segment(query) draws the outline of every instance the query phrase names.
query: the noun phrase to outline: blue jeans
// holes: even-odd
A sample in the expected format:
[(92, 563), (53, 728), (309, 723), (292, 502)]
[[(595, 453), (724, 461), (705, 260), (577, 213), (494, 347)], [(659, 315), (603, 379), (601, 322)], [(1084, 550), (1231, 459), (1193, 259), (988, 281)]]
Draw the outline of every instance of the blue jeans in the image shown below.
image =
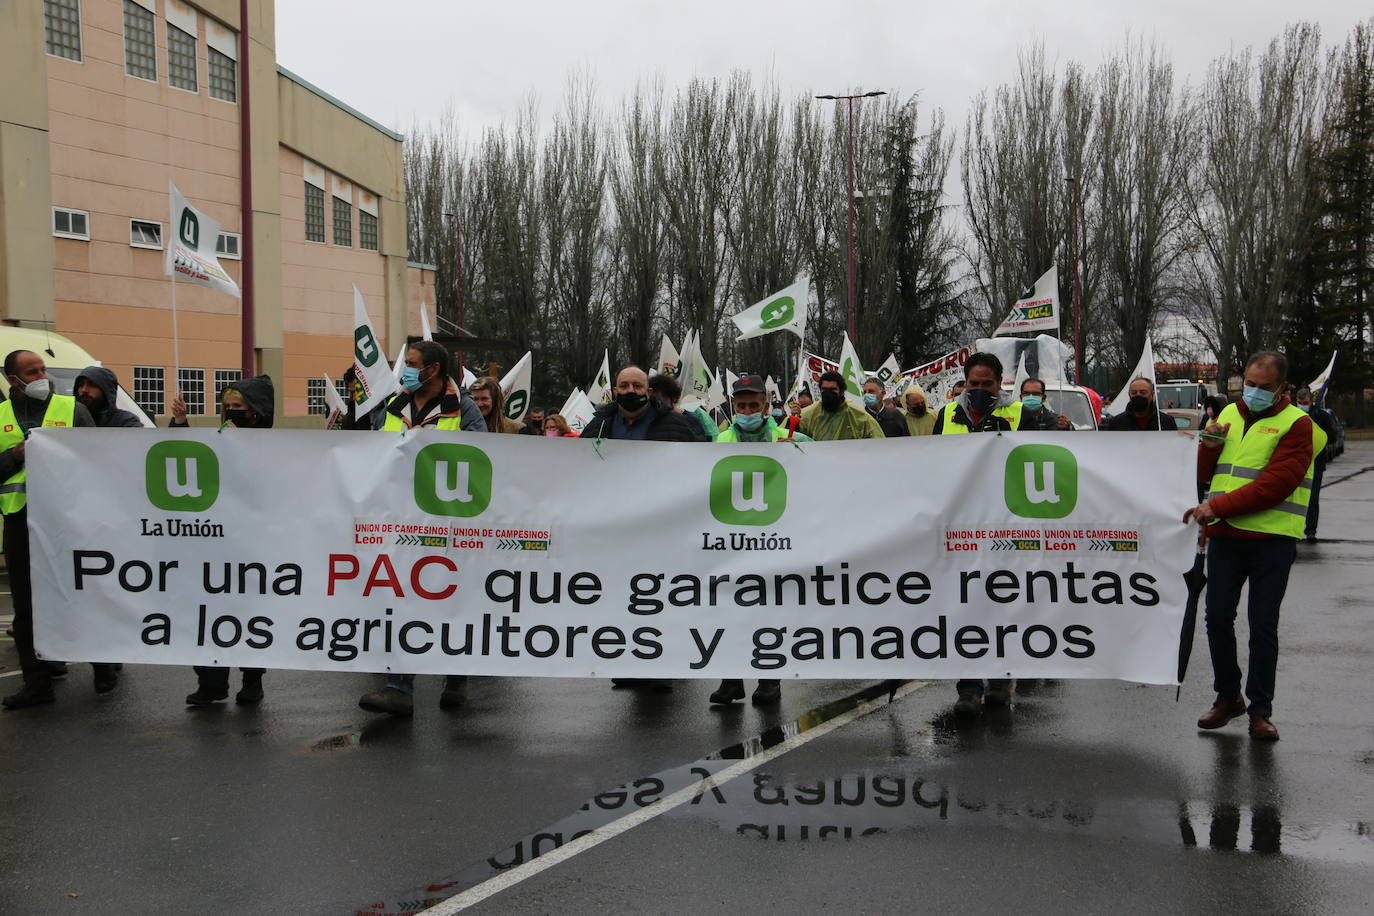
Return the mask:
[(1233, 702), (1241, 698), (1241, 676), (1234, 626), (1242, 588), (1248, 580), (1249, 671), (1244, 688), (1250, 713), (1267, 717), (1272, 715), (1278, 652), (1278, 621), (1291, 567), (1296, 555), (1296, 541), (1289, 538), (1254, 540), (1217, 538), (1209, 541), (1207, 563), (1208, 576), (1205, 617), (1217, 702)]

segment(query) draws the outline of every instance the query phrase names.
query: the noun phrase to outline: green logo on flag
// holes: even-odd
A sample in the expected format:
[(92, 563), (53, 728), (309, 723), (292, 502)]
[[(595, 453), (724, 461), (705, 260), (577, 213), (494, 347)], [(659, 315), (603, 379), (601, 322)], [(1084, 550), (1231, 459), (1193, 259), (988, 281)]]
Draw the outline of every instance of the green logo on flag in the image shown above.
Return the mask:
[(787, 476), (785, 468), (776, 460), (761, 456), (734, 456), (717, 461), (710, 474), (709, 501), (711, 513), (720, 522), (731, 525), (765, 526), (775, 522), (785, 513), (787, 498)]
[(1067, 448), (1054, 445), (1022, 445), (1013, 449), (1007, 457), (1004, 479), (1004, 497), (1010, 511), (1020, 517), (1057, 519), (1067, 517), (1075, 509), (1078, 493), (1077, 459)]
[(522, 389), (517, 389), (512, 391), (506, 403), (505, 412), (506, 417), (513, 420), (519, 418), (524, 410), (528, 399), (528, 393)]
[(467, 518), (477, 516), (487, 509), (491, 500), (493, 468), (490, 458), (481, 450), (473, 446), (444, 443), (438, 443), (423, 447), (416, 455), (414, 469), (414, 496), (417, 506), (427, 514)]
[(145, 462), (145, 490), (150, 503), (161, 510), (172, 512), (203, 512), (216, 502), (219, 491), (219, 466), (217, 456), (210, 447), (200, 442), (168, 440), (156, 443), (147, 452)]
[(859, 378), (859, 372), (852, 358), (846, 358), (843, 365), (841, 373), (845, 381), (846, 389), (848, 393), (858, 396), (862, 396), (862, 390)]
[(179, 233), (182, 243), (194, 249), (199, 249), (198, 241), (200, 228), (198, 218), (194, 210), (189, 207), (184, 207), (181, 216), (179, 227)]
[(795, 300), (789, 296), (782, 296), (765, 305), (760, 312), (761, 328), (765, 330), (772, 330), (788, 324), (793, 321), (795, 313)]
[(355, 329), (355, 358), (362, 367), (369, 368), (377, 363), (380, 355), (380, 349), (371, 330), (366, 326), (361, 326)]

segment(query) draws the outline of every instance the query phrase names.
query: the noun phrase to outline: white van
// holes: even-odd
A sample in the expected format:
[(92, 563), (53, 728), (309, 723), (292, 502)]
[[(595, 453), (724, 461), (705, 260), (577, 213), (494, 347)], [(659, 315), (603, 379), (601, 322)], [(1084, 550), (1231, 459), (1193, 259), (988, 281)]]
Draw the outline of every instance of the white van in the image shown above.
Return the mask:
[[(76, 378), (88, 367), (102, 364), (81, 347), (59, 334), (36, 329), (7, 326), (0, 326), (0, 358), (16, 350), (29, 350), (39, 354), (44, 360), (55, 394), (72, 395)], [(121, 384), (115, 406), (131, 413), (147, 428), (156, 425), (137, 404)], [(9, 389), (8, 379), (0, 372), (0, 390), (7, 398)]]

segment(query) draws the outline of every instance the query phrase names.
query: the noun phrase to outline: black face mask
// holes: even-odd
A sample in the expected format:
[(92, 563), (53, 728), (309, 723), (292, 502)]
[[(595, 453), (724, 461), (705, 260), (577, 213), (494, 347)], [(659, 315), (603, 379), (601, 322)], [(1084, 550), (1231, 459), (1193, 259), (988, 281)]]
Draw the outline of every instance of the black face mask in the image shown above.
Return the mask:
[(832, 389), (825, 389), (820, 392), (820, 399), (823, 409), (828, 412), (834, 412), (839, 410), (844, 400), (844, 396), (840, 391)]
[(997, 401), (997, 396), (993, 392), (978, 388), (967, 388), (964, 393), (967, 404), (974, 411), (980, 414), (986, 413), (994, 407)]
[(616, 402), (621, 409), (628, 413), (635, 413), (647, 404), (648, 398), (646, 394), (634, 392), (623, 392), (616, 395)]
[(908, 410), (909, 414), (918, 418), (924, 417), (927, 411), (927, 407), (925, 404), (921, 404), (914, 407), (909, 407)]
[(1148, 407), (1150, 402), (1147, 397), (1137, 395), (1130, 398), (1128, 402), (1128, 407), (1131, 412), (1139, 414), (1144, 412)]
[(242, 428), (248, 425), (249, 421), (249, 411), (245, 408), (226, 408), (224, 411), (224, 419), (226, 423), (232, 423), (235, 427)]

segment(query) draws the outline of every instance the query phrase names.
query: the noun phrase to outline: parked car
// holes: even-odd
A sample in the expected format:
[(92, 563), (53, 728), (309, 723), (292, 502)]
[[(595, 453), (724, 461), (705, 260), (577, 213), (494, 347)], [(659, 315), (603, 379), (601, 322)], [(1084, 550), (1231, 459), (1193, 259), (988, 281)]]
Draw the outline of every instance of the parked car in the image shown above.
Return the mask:
[[(1065, 414), (1075, 430), (1098, 430), (1098, 422), (1086, 388), (1049, 381), (1046, 386), (1045, 403), (1052, 412)], [(1016, 396), (1012, 385), (1003, 384), (1003, 392), (1012, 392), (1012, 397)]]

